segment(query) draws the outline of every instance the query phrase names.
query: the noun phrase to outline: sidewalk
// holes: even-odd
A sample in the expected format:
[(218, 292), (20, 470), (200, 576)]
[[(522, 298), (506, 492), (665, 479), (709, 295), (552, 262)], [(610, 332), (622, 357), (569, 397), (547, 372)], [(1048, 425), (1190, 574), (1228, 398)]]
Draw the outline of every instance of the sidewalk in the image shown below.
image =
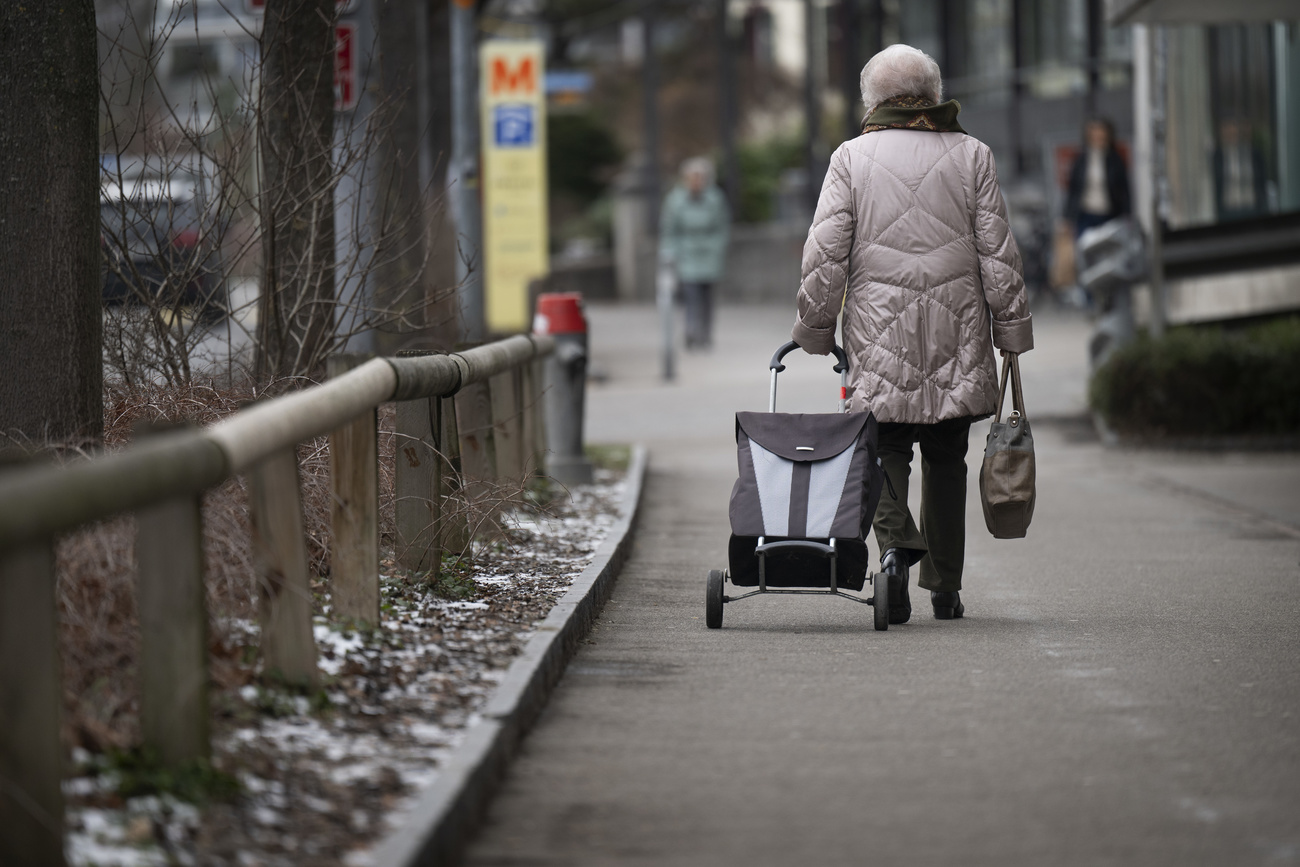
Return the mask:
[[(912, 622), (875, 634), (867, 607), (832, 599), (776, 597), (728, 605), (720, 632), (703, 627), (703, 574), (726, 564), (727, 500), (735, 472), (732, 412), (766, 407), (768, 355), (788, 334), (790, 311), (776, 308), (723, 309), (714, 354), (684, 357), (676, 385), (657, 382), (655, 318), (648, 308), (595, 308), (592, 312), (593, 362), (609, 379), (589, 391), (591, 440), (647, 442), (652, 452), (644, 515), (633, 554), (600, 621), (527, 740), (467, 864), (759, 864), (1283, 864), (1300, 862), (1300, 631), (1296, 630), (1300, 545), (1300, 457), (1293, 455), (1205, 455), (1105, 450), (1079, 425), (1048, 422), (1082, 411), (1085, 324), (1065, 317), (1036, 320), (1036, 350), (1024, 358), (1028, 405), (1039, 445), (1039, 503), (1028, 539), (1009, 542), (989, 538), (971, 490), (964, 621), (937, 622), (919, 592)], [(836, 383), (827, 360), (793, 356), (780, 388), (782, 410), (830, 411)], [(972, 490), (986, 425), (972, 430)]]

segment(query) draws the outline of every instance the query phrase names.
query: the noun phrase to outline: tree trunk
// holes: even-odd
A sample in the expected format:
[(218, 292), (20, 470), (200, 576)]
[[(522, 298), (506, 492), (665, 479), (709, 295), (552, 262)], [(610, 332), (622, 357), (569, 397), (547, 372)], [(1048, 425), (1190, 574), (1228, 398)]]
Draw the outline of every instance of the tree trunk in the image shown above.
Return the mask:
[(378, 348), (384, 355), (413, 346), (425, 347), (425, 283), (428, 261), (428, 228), (425, 195), (432, 182), (433, 164), (428, 142), (430, 104), (428, 66), (431, 61), (429, 49), (429, 4), (389, 1), (377, 5), (378, 57), (380, 104), (377, 149), (379, 164), (374, 236), (382, 247), (376, 251), (376, 287), (374, 296), (385, 325), (380, 329)]
[(0, 184), (0, 434), (36, 441), (98, 438), (102, 432), (102, 340), (98, 189), (98, 72), (95, 13), (92, 0), (60, 2), (0, 3), (0, 150), (5, 162)]
[(306, 375), (319, 367), (328, 351), (334, 329), (334, 188), (336, 178), (332, 162), (334, 109), (333, 76), (335, 33), (335, 0), (266, 0), (262, 44), (261, 90), (258, 108), (262, 167), (262, 216), (264, 275), (259, 304), (257, 373), (259, 377)]
[(428, 89), (430, 100), (428, 138), (434, 165), (430, 186), (426, 193), (426, 208), (429, 215), (430, 254), (426, 277), (426, 323), (434, 348), (452, 350), (459, 336), (459, 300), (455, 289), (457, 256), (456, 229), (451, 217), (447, 185), (448, 168), (452, 149), (452, 93), (450, 0), (432, 0), (429, 16), (429, 36)]

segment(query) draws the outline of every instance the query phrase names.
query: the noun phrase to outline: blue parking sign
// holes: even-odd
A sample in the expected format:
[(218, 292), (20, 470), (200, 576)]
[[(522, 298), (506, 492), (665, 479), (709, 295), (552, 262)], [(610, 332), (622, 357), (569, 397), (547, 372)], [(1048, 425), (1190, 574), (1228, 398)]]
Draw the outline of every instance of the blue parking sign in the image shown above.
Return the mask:
[(534, 106), (526, 104), (495, 105), (493, 119), (495, 144), (500, 147), (528, 147), (534, 145)]

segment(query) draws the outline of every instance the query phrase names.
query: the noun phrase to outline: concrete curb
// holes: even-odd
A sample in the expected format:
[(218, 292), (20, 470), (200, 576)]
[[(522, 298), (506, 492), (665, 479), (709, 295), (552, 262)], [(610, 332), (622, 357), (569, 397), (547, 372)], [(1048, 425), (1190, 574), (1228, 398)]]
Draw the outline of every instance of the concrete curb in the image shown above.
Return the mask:
[(374, 863), (380, 867), (407, 867), (454, 864), (475, 830), (519, 745), (520, 740), (539, 715), (573, 655), (611, 593), (616, 578), (629, 553), (642, 493), (647, 462), (646, 448), (634, 447), (620, 517), (588, 567), (582, 572), (529, 639), (522, 652), (510, 667), (476, 723), (442, 768), (434, 784), (420, 796), (404, 824), (377, 847)]

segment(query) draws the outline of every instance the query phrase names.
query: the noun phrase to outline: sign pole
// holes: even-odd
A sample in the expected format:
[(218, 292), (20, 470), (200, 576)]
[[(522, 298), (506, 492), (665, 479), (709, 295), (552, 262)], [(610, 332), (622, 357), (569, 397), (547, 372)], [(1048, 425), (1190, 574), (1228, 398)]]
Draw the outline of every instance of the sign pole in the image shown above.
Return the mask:
[(661, 378), (665, 381), (672, 381), (675, 377), (674, 301), (677, 284), (675, 272), (672, 265), (660, 262), (657, 269), (656, 286), (656, 302), (660, 317), (661, 337)]
[(340, 1), (336, 6), (341, 16), (335, 28), (335, 106), (334, 153), (338, 174), (334, 195), (336, 276), (335, 281), (335, 326), (337, 335), (347, 338), (342, 350), (349, 353), (372, 354), (376, 351), (376, 333), (365, 324), (375, 307), (374, 285), (367, 266), (374, 242), (371, 224), (375, 206), (375, 190), (366, 175), (364, 161), (354, 155), (366, 153), (366, 134), (374, 100), (364, 83), (370, 79), (377, 48), (373, 11), (369, 0)]
[(657, 237), (659, 226), (660, 193), (659, 162), (658, 79), (657, 55), (655, 48), (655, 3), (647, 0), (642, 5), (642, 23), (643, 53), (642, 62), (643, 134), (645, 153), (644, 179), (643, 183), (646, 199), (647, 238), (653, 239)]
[(1151, 158), (1152, 210), (1151, 218), (1150, 271), (1149, 280), (1151, 300), (1149, 331), (1152, 337), (1159, 338), (1164, 335), (1166, 323), (1166, 307), (1163, 253), (1163, 232), (1168, 181), (1166, 175), (1167, 92), (1167, 43), (1164, 25), (1153, 23), (1146, 27), (1149, 48), (1148, 55), (1151, 66), (1150, 78), (1152, 94), (1150, 111), (1152, 132)]

